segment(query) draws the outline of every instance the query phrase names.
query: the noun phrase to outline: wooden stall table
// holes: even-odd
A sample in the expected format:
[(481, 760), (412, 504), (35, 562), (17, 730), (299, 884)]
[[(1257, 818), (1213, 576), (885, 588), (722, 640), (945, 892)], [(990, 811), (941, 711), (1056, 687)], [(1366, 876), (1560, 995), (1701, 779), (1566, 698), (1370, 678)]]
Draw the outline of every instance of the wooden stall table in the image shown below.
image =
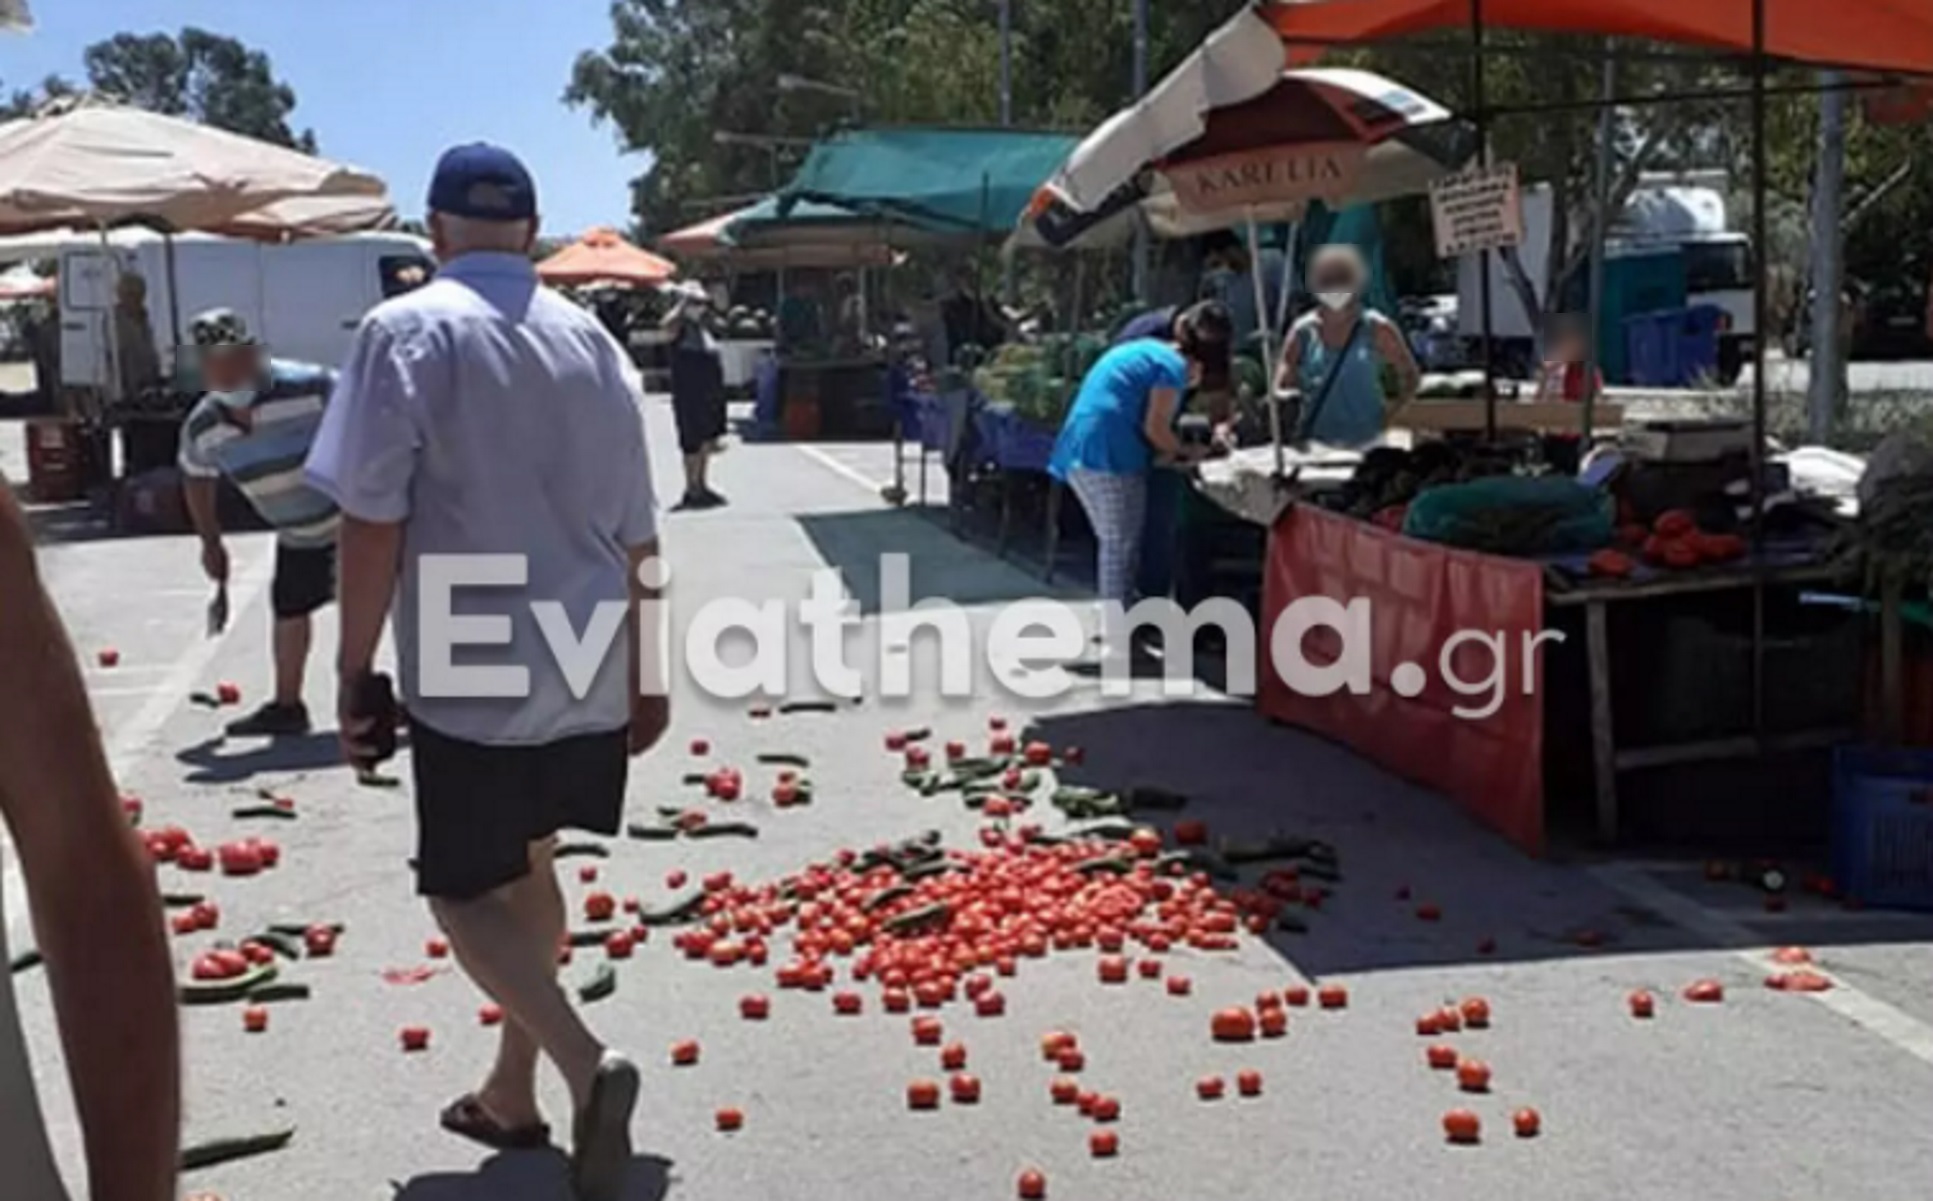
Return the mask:
[(1648, 579), (1614, 580), (1593, 579), (1555, 568), (1547, 570), (1546, 603), (1554, 609), (1583, 608), (1585, 627), (1597, 838), (1607, 844), (1617, 840), (1619, 828), (1618, 777), (1629, 771), (1705, 761), (1752, 758), (1783, 752), (1818, 749), (1854, 739), (1857, 731), (1843, 726), (1696, 740), (1639, 747), (1620, 747), (1613, 721), (1612, 665), (1608, 613), (1613, 604), (1734, 591), (1749, 591), (1756, 586), (1787, 587), (1828, 584), (1846, 578), (1847, 568), (1843, 563), (1819, 561), (1815, 547), (1809, 546), (1767, 547), (1760, 561), (1683, 572), (1659, 573)]
[[(1487, 428), (1486, 404), (1481, 400), (1436, 400), (1420, 399), (1398, 410), (1390, 419), (1389, 427), (1420, 433), (1484, 433)], [(1583, 405), (1573, 402), (1498, 401), (1494, 406), (1497, 431), (1544, 434), (1578, 434), (1582, 432)], [(1616, 433), (1624, 422), (1624, 406), (1600, 401), (1592, 406), (1594, 432)]]

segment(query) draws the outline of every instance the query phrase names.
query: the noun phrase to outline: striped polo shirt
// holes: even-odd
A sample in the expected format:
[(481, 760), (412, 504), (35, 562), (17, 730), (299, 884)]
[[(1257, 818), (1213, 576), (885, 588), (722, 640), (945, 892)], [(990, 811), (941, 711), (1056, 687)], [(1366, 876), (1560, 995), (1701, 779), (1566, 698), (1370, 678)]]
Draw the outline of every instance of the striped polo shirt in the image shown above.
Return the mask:
[(304, 481), (303, 468), (335, 382), (335, 372), (312, 365), (275, 361), (247, 410), (253, 421), (246, 427), (212, 397), (204, 397), (190, 412), (182, 428), (180, 467), (186, 475), (202, 478), (228, 476), (275, 531), (284, 545), (299, 548), (333, 545), (340, 514), (333, 500)]

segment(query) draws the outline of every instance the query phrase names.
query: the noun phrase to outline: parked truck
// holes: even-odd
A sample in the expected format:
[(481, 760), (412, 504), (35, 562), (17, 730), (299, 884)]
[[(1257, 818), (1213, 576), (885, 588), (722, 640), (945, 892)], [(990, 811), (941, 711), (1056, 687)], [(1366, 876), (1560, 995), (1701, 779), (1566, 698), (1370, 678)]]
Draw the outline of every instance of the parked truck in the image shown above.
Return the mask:
[[(1722, 311), (1718, 369), (1722, 382), (1734, 382), (1753, 352), (1755, 333), (1753, 287), (1755, 260), (1750, 236), (1730, 229), (1720, 173), (1643, 175), (1607, 234), (1606, 259), (1673, 256), (1683, 272), (1685, 305), (1710, 305)], [(1538, 312), (1527, 312), (1502, 253), (1491, 254), (1491, 356), (1500, 373), (1527, 377), (1534, 367), (1537, 326), (1541, 311), (1584, 312), (1588, 306), (1588, 260), (1562, 282), (1562, 303), (1549, 307), (1543, 297), (1550, 253), (1553, 193), (1549, 185), (1534, 185), (1523, 192), (1525, 242), (1516, 251), (1537, 297)], [(1460, 260), (1458, 279), (1459, 328), (1473, 361), (1481, 360), (1484, 325), (1481, 298), (1481, 256), (1469, 255)], [(1585, 223), (1575, 218), (1570, 225), (1575, 234)]]

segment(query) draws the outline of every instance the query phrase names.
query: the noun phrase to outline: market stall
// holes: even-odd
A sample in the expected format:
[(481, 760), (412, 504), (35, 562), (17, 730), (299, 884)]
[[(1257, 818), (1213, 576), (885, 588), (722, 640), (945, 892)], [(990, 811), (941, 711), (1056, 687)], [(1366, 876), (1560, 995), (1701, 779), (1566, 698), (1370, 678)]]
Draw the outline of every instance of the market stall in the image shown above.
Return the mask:
[[(1588, 466), (1582, 479), (1552, 478), (1539, 497), (1481, 479), (1426, 483), (1412, 462), (1404, 486), (1377, 495), (1370, 461), (1351, 477), (1357, 494), (1340, 504), (1289, 502), (1272, 526), (1265, 619), (1272, 622), (1306, 596), (1374, 602), (1367, 666), (1348, 690), (1310, 689), (1299, 668), (1263, 663), (1260, 709), (1272, 718), (1333, 736), (1382, 765), (1443, 792), (1530, 853), (1542, 851), (1550, 821), (1574, 819), (1601, 842), (1644, 838), (1820, 836), (1845, 820), (1797, 794), (1835, 791), (1820, 751), (1856, 737), (1861, 713), (1861, 631), (1855, 621), (1806, 603), (1806, 591), (1857, 579), (1858, 567), (1833, 553), (1843, 532), (1821, 504), (1792, 503), (1782, 466), (1766, 452), (1764, 372), (1760, 364), (1750, 425), (1627, 428), (1620, 455)], [(1933, 13), (1873, 12), (1873, 22), (1848, 21), (1792, 0), (1593, 0), (1564, 7), (1513, 0), (1399, 0), (1369, 5), (1314, 1), (1260, 4), (1231, 23), (1295, 62), (1313, 61), (1328, 47), (1435, 30), (1474, 31), (1475, 121), (1496, 117), (1481, 91), (1486, 26), (1683, 41), (1750, 57), (1749, 89), (1727, 93), (1750, 101), (1761, 155), (1768, 57), (1933, 72)], [(1471, 633), (1497, 634), (1514, 684), (1480, 713), (1448, 680), (1488, 671)], [(1763, 783), (1743, 788), (1754, 804), (1727, 809), (1727, 787), (1710, 769), (1782, 773), (1792, 795), (1767, 803)], [(1484, 389), (1482, 434), (1492, 444), (1515, 407)], [(1335, 665), (1342, 647), (1322, 629), (1301, 642), (1307, 662)], [(1587, 388), (1583, 424), (1595, 432), (1614, 414)], [(1678, 795), (1670, 770), (1697, 771), (1694, 793)], [(1754, 201), (1761, 245), (1766, 201), (1761, 168)]]

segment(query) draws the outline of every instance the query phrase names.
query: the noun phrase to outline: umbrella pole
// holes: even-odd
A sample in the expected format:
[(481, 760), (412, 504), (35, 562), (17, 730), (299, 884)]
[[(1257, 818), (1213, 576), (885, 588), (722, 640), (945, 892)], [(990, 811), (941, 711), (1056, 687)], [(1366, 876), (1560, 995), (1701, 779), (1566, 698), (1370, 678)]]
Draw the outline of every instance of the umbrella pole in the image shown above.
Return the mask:
[[(1272, 330), (1269, 326), (1266, 291), (1261, 262), (1259, 235), (1254, 209), (1250, 207), (1245, 212), (1247, 242), (1257, 314), (1262, 318), (1261, 338), (1265, 377), (1272, 374), (1274, 362)], [(1285, 475), (1285, 451), (1280, 410), (1271, 380), (1268, 386), (1270, 426), (1274, 452), (1274, 475), (1279, 479)]]

